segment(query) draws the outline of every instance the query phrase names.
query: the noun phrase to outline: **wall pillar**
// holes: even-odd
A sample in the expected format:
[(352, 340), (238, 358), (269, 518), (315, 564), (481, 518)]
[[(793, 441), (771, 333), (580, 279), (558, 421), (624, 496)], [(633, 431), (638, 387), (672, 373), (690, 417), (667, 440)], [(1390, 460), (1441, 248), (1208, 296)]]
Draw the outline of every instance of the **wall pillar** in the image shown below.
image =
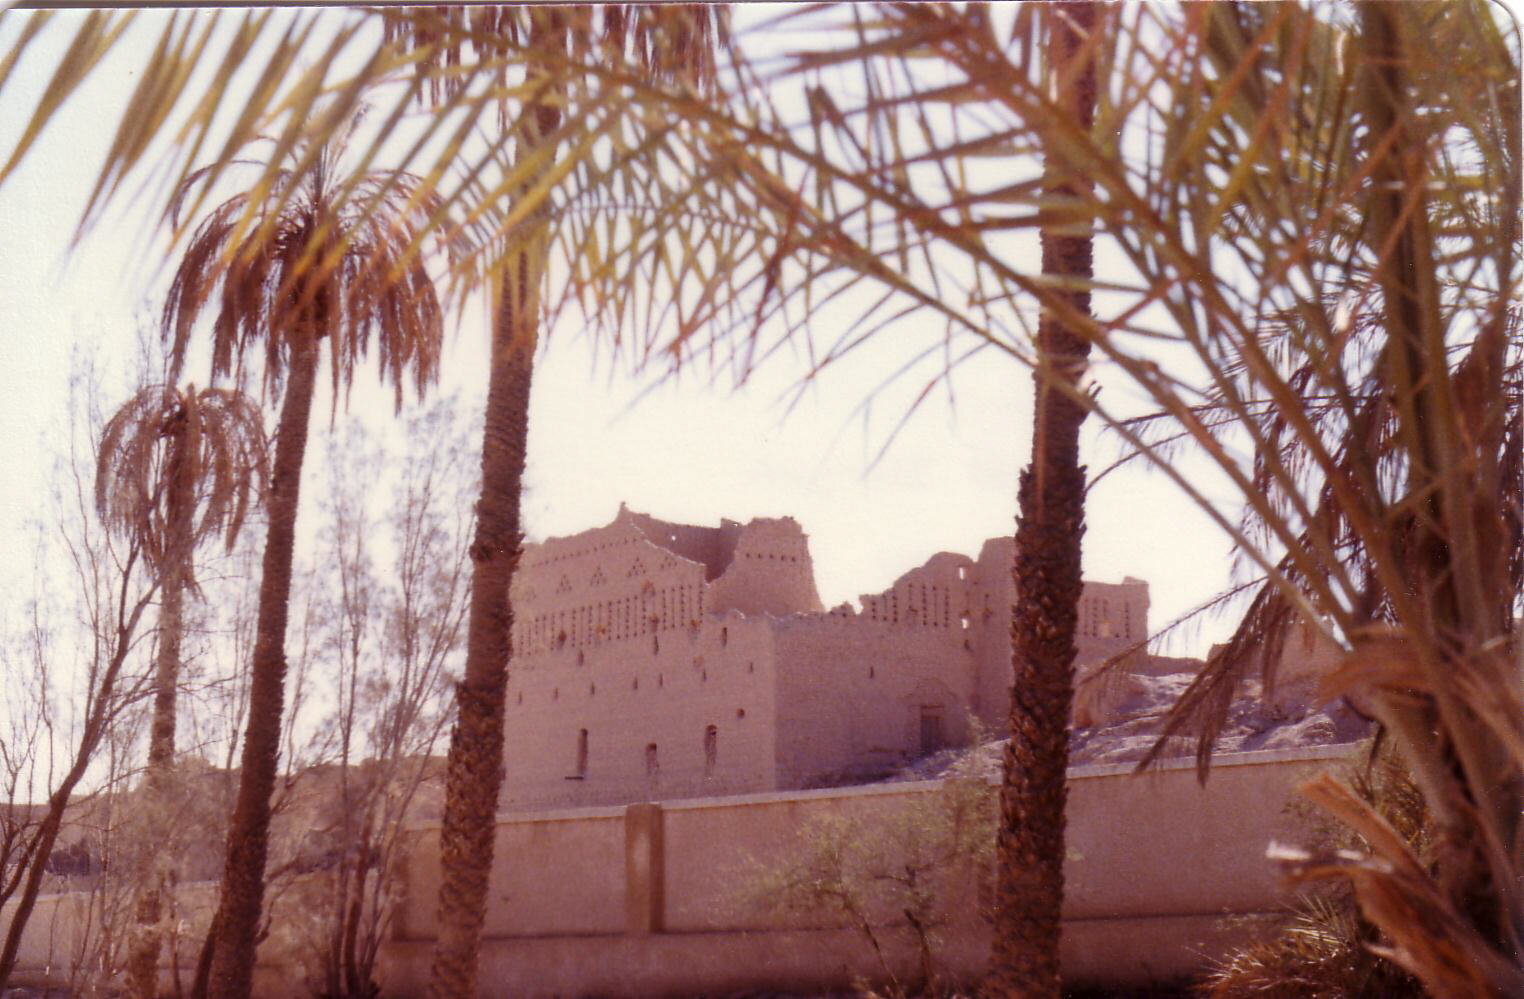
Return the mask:
[(629, 934), (659, 933), (664, 931), (664, 856), (662, 807), (656, 803), (647, 802), (628, 805), (625, 814), (626, 925)]

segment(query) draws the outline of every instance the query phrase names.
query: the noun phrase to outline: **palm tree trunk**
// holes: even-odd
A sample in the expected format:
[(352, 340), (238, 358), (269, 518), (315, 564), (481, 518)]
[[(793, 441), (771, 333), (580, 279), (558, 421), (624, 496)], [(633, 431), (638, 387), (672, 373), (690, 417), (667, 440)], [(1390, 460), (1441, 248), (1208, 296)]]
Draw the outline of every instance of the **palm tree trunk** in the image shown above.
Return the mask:
[(165, 779), (175, 753), (177, 687), (183, 634), (183, 604), (188, 574), (185, 563), (191, 556), (194, 506), (193, 481), (187, 473), (187, 428), (183, 421), (171, 436), (167, 461), (168, 492), (165, 517), (170, 533), (165, 550), (165, 565), (162, 575), (155, 691), (143, 801), (143, 827), (151, 854), (144, 873), (145, 880), (135, 913), (136, 924), (127, 962), (128, 995), (137, 999), (152, 999), (157, 993), (162, 897), (168, 881), (167, 863), (171, 858), (164, 857)]
[(247, 999), (251, 991), (257, 934), (263, 898), (271, 799), (276, 776), (283, 710), (286, 663), (284, 648), (292, 574), (294, 534), (302, 469), (318, 359), (318, 341), (312, 329), (293, 335), (288, 378), (277, 432), (275, 456), (268, 507), (268, 527), (262, 572), (255, 645), (252, 659), (249, 715), (242, 756), (240, 782), (230, 829), (209, 981), (209, 995), (216, 999)]
[(172, 765), (175, 751), (177, 692), (183, 634), (183, 604), (188, 575), (186, 563), (191, 556), (194, 507), (193, 481), (184, 467), (190, 457), (184, 453), (187, 443), (183, 429), (172, 439), (168, 463), (169, 491), (166, 507), (166, 518), (171, 535), (166, 544), (167, 564), (161, 583), (161, 600), (154, 700), (148, 755), (147, 783), (151, 789), (162, 790), (164, 772)]
[[(458, 720), (452, 731), (447, 764), (445, 808), (440, 835), (442, 875), (432, 988), (433, 996), (475, 999), (477, 961), (495, 842), (497, 804), (503, 772), (505, 696), (512, 616), (508, 589), (523, 546), (519, 504), (526, 456), (534, 333), (520, 329), (519, 320), (537, 322), (537, 315), (513, 316), (513, 295), (504, 288), (495, 327), (483, 446), (482, 489), (472, 550), (473, 572), (464, 678), (457, 686)], [(521, 255), (513, 264), (527, 271), (529, 262)], [(504, 286), (518, 283), (517, 274), (502, 281)]]
[[(522, 551), (521, 501), (534, 356), (539, 336), (540, 296), (548, 247), (549, 217), (544, 210), (531, 214), (500, 271), (484, 429), (481, 492), (471, 553), (473, 569), (464, 677), (457, 687), (458, 720), (453, 728), (447, 762), (445, 804), (440, 833), (441, 881), (430, 994), (437, 999), (476, 999), (478, 958), (494, 853), (497, 805), (503, 776), (505, 699), (513, 617), (508, 591)], [(561, 112), (557, 101), (547, 100), (525, 108), (516, 152), (520, 163), (528, 160), (559, 127)], [(553, 44), (559, 13), (548, 9), (531, 16), (531, 46)], [(538, 177), (530, 176), (521, 189), (532, 189)]]
[[(1073, 695), (1074, 635), (1080, 596), (1085, 473), (1078, 460), (1078, 436), (1086, 411), (1070, 394), (1078, 384), (1090, 347), (1085, 335), (1045, 308), (1039, 323), (1032, 460), (1019, 479), (1015, 575), (1017, 599), (1012, 621), (1013, 669), (1010, 726), (1001, 792), (995, 930), (989, 986), (992, 994), (1028, 997), (1060, 996), (1059, 936), (1062, 897), (1068, 729)], [(1086, 43), (1097, 17), (1092, 3), (1056, 3), (1049, 6), (1049, 72), (1058, 79), (1058, 99), (1082, 130), (1093, 124), (1096, 85), (1094, 62)], [(1075, 232), (1082, 220), (1078, 215), (1068, 226), (1045, 225), (1041, 232), (1043, 275), (1082, 281), (1092, 276), (1092, 240), (1087, 232)], [(1061, 202), (1084, 194), (1085, 181), (1049, 154), (1045, 189)], [(1089, 315), (1089, 290), (1065, 289), (1060, 292), (1076, 312)]]

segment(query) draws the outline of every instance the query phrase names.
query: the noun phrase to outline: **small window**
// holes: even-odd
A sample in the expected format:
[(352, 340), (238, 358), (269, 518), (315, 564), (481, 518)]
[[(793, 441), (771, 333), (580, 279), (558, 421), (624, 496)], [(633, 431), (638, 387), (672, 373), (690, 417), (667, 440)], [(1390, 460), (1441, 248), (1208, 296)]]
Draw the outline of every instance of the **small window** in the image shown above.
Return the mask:
[(576, 756), (576, 776), (580, 779), (585, 778), (588, 767), (588, 730), (584, 728), (579, 731)]
[(652, 644), (653, 654), (659, 653), (659, 637), (653, 635), (653, 642)]
[(721, 636), (721, 642), (722, 646), (728, 645), (728, 627), (722, 627)]
[(645, 767), (648, 780), (654, 783), (659, 777), (658, 745), (650, 742), (645, 748)]
[(705, 760), (704, 773), (706, 779), (712, 777), (717, 763), (717, 753), (718, 733), (717, 726), (710, 725), (705, 728), (704, 739), (704, 752)]

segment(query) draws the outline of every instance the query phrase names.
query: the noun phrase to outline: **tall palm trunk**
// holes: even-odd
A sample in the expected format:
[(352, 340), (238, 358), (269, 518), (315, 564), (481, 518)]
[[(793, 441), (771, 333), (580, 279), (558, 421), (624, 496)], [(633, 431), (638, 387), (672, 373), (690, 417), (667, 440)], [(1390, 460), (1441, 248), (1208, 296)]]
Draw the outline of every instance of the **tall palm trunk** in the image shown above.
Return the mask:
[(262, 908), (271, 798), (276, 778), (287, 665), (284, 649), (292, 575), (294, 535), (302, 470), (318, 361), (318, 325), (305, 323), (291, 338), (289, 372), (279, 421), (268, 505), (268, 524), (259, 598), (256, 637), (252, 661), (248, 721), (242, 755), (240, 782), (230, 828), (209, 980), (209, 995), (217, 999), (247, 999), (251, 991), (258, 927)]
[(166, 556), (160, 579), (161, 596), (155, 688), (143, 806), (150, 858), (144, 874), (146, 881), (135, 912), (136, 924), (127, 964), (128, 994), (137, 999), (152, 999), (157, 994), (158, 966), (161, 941), (158, 925), (162, 915), (162, 897), (168, 881), (162, 834), (167, 806), (165, 790), (167, 772), (173, 762), (175, 750), (177, 691), (183, 633), (183, 604), (193, 543), (194, 481), (188, 473), (189, 421), (181, 417), (171, 431), (167, 457)]
[[(1032, 460), (1019, 479), (1015, 575), (1017, 601), (1012, 621), (1013, 669), (1010, 726), (1001, 791), (995, 933), (989, 985), (995, 994), (1055, 998), (1060, 994), (1059, 936), (1062, 897), (1068, 729), (1073, 695), (1074, 634), (1080, 597), (1085, 471), (1078, 463), (1078, 436), (1086, 411), (1070, 394), (1079, 382), (1090, 348), (1085, 335), (1045, 308), (1039, 323)], [(1093, 124), (1096, 88), (1094, 61), (1087, 44), (1096, 20), (1096, 5), (1089, 3), (1058, 3), (1048, 6), (1049, 73), (1058, 80), (1058, 99), (1082, 130)], [(1078, 216), (1065, 225), (1047, 224), (1041, 231), (1043, 275), (1080, 282), (1092, 276), (1092, 239)], [(1079, 199), (1088, 184), (1050, 154), (1046, 164), (1045, 191), (1060, 204)], [(1089, 315), (1089, 291), (1069, 288), (1060, 292), (1076, 312)]]
[[(494, 853), (497, 804), (503, 777), (505, 699), (513, 615), (508, 592), (522, 550), (521, 495), (526, 456), (530, 397), (550, 222), (544, 211), (531, 215), (517, 249), (504, 261), (499, 277), (483, 444), (481, 496), (471, 554), (473, 569), (464, 676), (457, 688), (458, 720), (452, 731), (447, 764), (445, 808), (440, 834), (441, 882), (431, 992), (438, 999), (476, 999), (477, 965)], [(527, 162), (559, 126), (561, 113), (554, 101), (526, 109), (517, 148), (518, 161)], [(546, 43), (551, 15), (533, 18), (533, 37)], [(537, 179), (531, 176), (520, 189), (528, 191)]]
[[(458, 720), (452, 731), (447, 766), (445, 807), (440, 836), (442, 876), (439, 900), (439, 928), (433, 963), (433, 995), (440, 997), (476, 997), (476, 968), (494, 849), (497, 803), (503, 775), (505, 694), (512, 618), (508, 589), (523, 546), (519, 503), (527, 448), (528, 408), (532, 376), (533, 330), (525, 331), (511, 314), (513, 295), (504, 291), (495, 327), (482, 457), (482, 490), (471, 554), (474, 565), (469, 615), (465, 675), (457, 688)], [(521, 258), (517, 263), (526, 271), (529, 261)], [(520, 280), (503, 280), (504, 287)]]

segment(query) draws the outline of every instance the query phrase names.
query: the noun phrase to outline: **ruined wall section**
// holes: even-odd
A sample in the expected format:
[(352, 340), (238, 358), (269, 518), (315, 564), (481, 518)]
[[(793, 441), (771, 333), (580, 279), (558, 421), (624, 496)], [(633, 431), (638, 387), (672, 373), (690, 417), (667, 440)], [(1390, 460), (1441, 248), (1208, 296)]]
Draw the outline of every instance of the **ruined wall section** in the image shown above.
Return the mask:
[(1150, 601), (1147, 582), (1126, 576), (1120, 584), (1085, 581), (1076, 630), (1076, 668), (1082, 673), (1089, 667), (1094, 667), (1113, 657), (1135, 650), (1129, 661), (1129, 667), (1147, 668), (1142, 660), (1146, 657), (1138, 646), (1148, 638), (1148, 613)]
[[(1288, 623), (1279, 643), (1267, 642), (1261, 645), (1251, 660), (1262, 682), (1260, 699), (1273, 714), (1282, 717), (1297, 717), (1327, 702), (1318, 696), (1321, 682), (1341, 664), (1347, 654), (1340, 644), (1302, 618)], [(1225, 646), (1220, 643), (1212, 646), (1208, 654), (1208, 660), (1216, 656)], [(1270, 683), (1264, 683), (1267, 673)]]
[(755, 518), (740, 529), (730, 565), (709, 585), (708, 596), (713, 614), (734, 610), (749, 615), (768, 614), (776, 617), (804, 613), (819, 613), (824, 610), (816, 587), (807, 536), (793, 518)]
[(823, 615), (800, 616), (772, 621), (777, 662), (777, 717), (776, 766), (780, 788), (803, 788), (878, 778), (909, 761), (942, 747), (964, 744), (968, 739), (968, 705), (974, 676), (972, 655), (948, 629), (874, 621), (845, 608)]
[(868, 620), (892, 625), (940, 630), (961, 640), (971, 624), (970, 613), (971, 571), (975, 564), (967, 556), (951, 553), (938, 553), (922, 566), (911, 570), (898, 578), (892, 587), (880, 594), (861, 596), (862, 616)]
[(1014, 562), (1014, 539), (1007, 537), (988, 539), (982, 546), (971, 574), (973, 578), (970, 597), (971, 633), (976, 674), (972, 711), (990, 731), (1002, 734), (1008, 732), (1011, 683), (1012, 679), (1010, 623), (1016, 593), (1012, 573)]
[(510, 593), (515, 613), (513, 636), (514, 659), (532, 667), (536, 656), (568, 648), (578, 649), (610, 641), (629, 640), (696, 626), (706, 615), (704, 566), (652, 544), (635, 526), (617, 521), (609, 526), (527, 547)]
[(975, 677), (969, 610), (970, 558), (942, 552), (901, 576), (883, 593), (862, 595), (860, 613), (845, 605), (823, 615), (801, 615), (778, 620), (774, 625), (778, 670), (777, 768), (781, 787), (806, 787), (881, 776), (909, 761), (944, 747), (963, 744), (968, 738), (969, 707)]
[(730, 616), (706, 619), (701, 625), (544, 653), (511, 672), (507, 702), (505, 779), (502, 808), (511, 811), (775, 790), (774, 761), (775, 676), (772, 634), (765, 620)]
[[(1014, 538), (1001, 537), (986, 541), (970, 573), (971, 640), (976, 664), (974, 712), (986, 726), (1003, 732), (1008, 724), (1012, 676), (1010, 624), (1017, 591), (1011, 574), (1014, 566)], [(1146, 582), (1128, 576), (1119, 584), (1085, 581), (1076, 624), (1076, 675), (1081, 678), (1111, 657), (1132, 651), (1123, 668), (1133, 672), (1148, 672), (1150, 660), (1142, 644), (1148, 636), (1149, 589)]]
[(683, 558), (700, 563), (705, 566), (705, 580), (712, 582), (725, 572), (733, 562), (737, 544), (743, 532), (743, 526), (735, 521), (723, 518), (719, 527), (715, 528), (667, 522), (645, 514), (636, 512), (621, 504), (615, 523), (626, 523), (634, 526), (651, 542)]

